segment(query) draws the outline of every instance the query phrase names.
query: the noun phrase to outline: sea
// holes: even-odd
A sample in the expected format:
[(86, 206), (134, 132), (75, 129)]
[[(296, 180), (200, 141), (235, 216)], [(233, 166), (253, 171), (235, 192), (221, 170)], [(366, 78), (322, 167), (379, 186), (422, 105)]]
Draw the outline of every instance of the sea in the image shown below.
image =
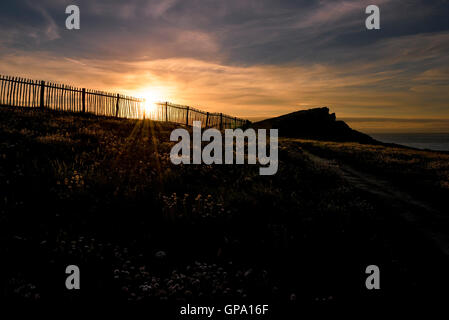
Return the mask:
[(371, 133), (370, 136), (379, 141), (387, 143), (394, 143), (419, 149), (427, 149), (439, 151), (449, 151), (449, 133)]

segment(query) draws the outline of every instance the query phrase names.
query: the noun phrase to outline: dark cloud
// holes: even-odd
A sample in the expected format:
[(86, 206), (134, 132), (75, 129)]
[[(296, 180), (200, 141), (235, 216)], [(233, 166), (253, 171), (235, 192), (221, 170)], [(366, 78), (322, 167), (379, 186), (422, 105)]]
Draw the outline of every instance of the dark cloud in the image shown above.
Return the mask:
[[(0, 72), (16, 72), (21, 68), (28, 73), (44, 74), (56, 79), (66, 72), (84, 82), (90, 78), (108, 85), (133, 90), (143, 83), (163, 83), (169, 87), (173, 82), (173, 96), (183, 96), (186, 102), (202, 98), (204, 104), (243, 106), (255, 113), (259, 105), (269, 105), (264, 114), (291, 111), (299, 106), (334, 105), (350, 114), (375, 115), (388, 113), (393, 116), (408, 112), (416, 114), (428, 112), (449, 116), (447, 104), (449, 83), (448, 70), (441, 67), (449, 64), (449, 0), (228, 0), (224, 1), (198, 0), (39, 0), (0, 1)], [(381, 8), (381, 30), (369, 31), (365, 30), (365, 7), (373, 2)], [(72, 4), (79, 5), (81, 12), (81, 31), (65, 30), (65, 7)]]
[[(131, 0), (124, 1), (112, 0), (105, 1), (83, 0), (75, 1), (81, 8), (82, 26), (79, 32), (65, 30), (65, 7), (74, 2), (70, 0), (46, 0), (40, 1), (18, 0), (14, 1), (2, 1), (0, 5), (0, 25), (2, 29), (3, 50), (19, 49), (48, 51), (65, 56), (89, 58), (101, 55), (106, 58), (136, 60), (147, 58), (189, 57), (203, 59), (220, 59), (229, 64), (265, 64), (295, 62), (302, 63), (329, 63), (345, 61), (358, 55), (358, 49), (384, 39), (429, 32), (449, 31), (449, 5), (448, 1), (426, 0), (394, 1), (378, 1), (381, 11), (381, 31), (369, 32), (364, 28), (365, 8), (369, 1), (298, 1), (239, 0), (217, 1), (196, 0), (188, 1), (173, 0), (157, 1)], [(354, 55), (348, 55), (344, 50), (350, 50)]]

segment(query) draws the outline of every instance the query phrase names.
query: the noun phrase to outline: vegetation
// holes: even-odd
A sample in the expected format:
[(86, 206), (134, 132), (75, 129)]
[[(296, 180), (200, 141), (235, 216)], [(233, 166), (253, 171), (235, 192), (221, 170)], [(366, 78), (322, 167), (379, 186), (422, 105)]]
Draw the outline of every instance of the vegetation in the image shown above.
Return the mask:
[(317, 155), (330, 159), (337, 159), (354, 167), (382, 177), (387, 177), (398, 186), (409, 191), (416, 197), (427, 200), (447, 210), (447, 204), (446, 200), (449, 196), (449, 154), (445, 153), (419, 150), (397, 146), (379, 145), (368, 145), (348, 142), (344, 143), (315, 141), (311, 140), (296, 140), (305, 149)]
[[(104, 118), (86, 115), (1, 107), (0, 112), (0, 234), (2, 258), (0, 284), (2, 299), (57, 301), (139, 301), (175, 304), (186, 302), (247, 302), (281, 304), (294, 308), (305, 303), (323, 304), (360, 301), (384, 301), (430, 294), (446, 284), (447, 260), (430, 241), (392, 212), (388, 204), (352, 185), (330, 166), (312, 161), (305, 149), (373, 168), (385, 168), (385, 175), (400, 179), (425, 168), (422, 174), (444, 189), (447, 185), (447, 156), (435, 153), (420, 153), (404, 149), (306, 141), (281, 140), (279, 172), (273, 176), (259, 176), (259, 166), (243, 165), (236, 166), (174, 165), (169, 161), (171, 123)], [(383, 271), (382, 290), (374, 292), (365, 289), (365, 267), (376, 263)], [(82, 291), (65, 290), (65, 266), (72, 264), (80, 266)], [(419, 153), (419, 166), (410, 159)]]

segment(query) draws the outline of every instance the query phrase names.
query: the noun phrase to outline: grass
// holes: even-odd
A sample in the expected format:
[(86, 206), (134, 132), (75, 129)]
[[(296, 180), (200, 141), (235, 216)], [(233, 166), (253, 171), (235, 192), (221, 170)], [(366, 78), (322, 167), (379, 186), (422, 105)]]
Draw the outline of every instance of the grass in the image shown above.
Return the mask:
[[(173, 304), (185, 303), (254, 302), (296, 307), (305, 303), (322, 304), (356, 301), (387, 301), (400, 295), (410, 297), (432, 292), (445, 284), (447, 261), (425, 238), (389, 211), (388, 206), (352, 186), (330, 167), (312, 162), (303, 152), (304, 148), (362, 165), (366, 162), (372, 170), (380, 168), (390, 177), (408, 176), (413, 168), (427, 168), (423, 175), (444, 191), (447, 181), (446, 155), (423, 153), (419, 165), (414, 163), (411, 150), (294, 140), (281, 141), (279, 172), (273, 176), (258, 176), (258, 166), (244, 165), (186, 165), (174, 166), (169, 159), (170, 146), (169, 135), (175, 124), (107, 118), (85, 115), (2, 107), (0, 111), (0, 241), (1, 267), (0, 286), (2, 299), (50, 301), (138, 301)], [(364, 288), (365, 269), (368, 264), (378, 264), (383, 271), (383, 290), (371, 293)], [(64, 289), (65, 267), (70, 264), (79, 265), (81, 272), (82, 290), (74, 292)], [(432, 158), (430, 167), (424, 165), (426, 157)]]
[(449, 196), (449, 154), (440, 152), (426, 151), (418, 150), (410, 148), (393, 147), (382, 145), (368, 145), (353, 143), (346, 143), (326, 142), (306, 140), (297, 140), (304, 149), (326, 158), (339, 160), (354, 167), (378, 176), (386, 177), (398, 186), (409, 191), (416, 197), (427, 200), (432, 203), (440, 206), (443, 210), (447, 211), (447, 204), (446, 200)]

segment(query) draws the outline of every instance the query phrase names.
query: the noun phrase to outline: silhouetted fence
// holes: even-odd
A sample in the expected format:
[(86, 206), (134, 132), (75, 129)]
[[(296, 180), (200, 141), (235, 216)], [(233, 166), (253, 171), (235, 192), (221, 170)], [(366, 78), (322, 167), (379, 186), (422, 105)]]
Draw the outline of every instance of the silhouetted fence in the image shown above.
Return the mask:
[(249, 121), (220, 113), (211, 113), (187, 106), (178, 105), (172, 103), (167, 102), (163, 103), (157, 103), (153, 108), (149, 110), (150, 114), (150, 118), (159, 120), (186, 124), (192, 126), (194, 121), (201, 121), (202, 127), (212, 127), (222, 129), (241, 127), (249, 123)]
[(173, 122), (188, 125), (192, 125), (195, 120), (201, 121), (203, 127), (213, 127), (221, 129), (241, 127), (249, 121), (219, 113), (210, 113), (186, 106), (178, 105), (167, 102), (153, 105), (146, 105), (145, 100), (123, 95), (75, 87), (43, 81), (39, 81), (7, 76), (0, 76), (0, 105), (5, 105), (18, 107), (47, 108), (56, 110), (78, 112), (86, 112), (104, 116), (111, 116), (123, 118), (140, 119), (148, 118), (153, 120)]

